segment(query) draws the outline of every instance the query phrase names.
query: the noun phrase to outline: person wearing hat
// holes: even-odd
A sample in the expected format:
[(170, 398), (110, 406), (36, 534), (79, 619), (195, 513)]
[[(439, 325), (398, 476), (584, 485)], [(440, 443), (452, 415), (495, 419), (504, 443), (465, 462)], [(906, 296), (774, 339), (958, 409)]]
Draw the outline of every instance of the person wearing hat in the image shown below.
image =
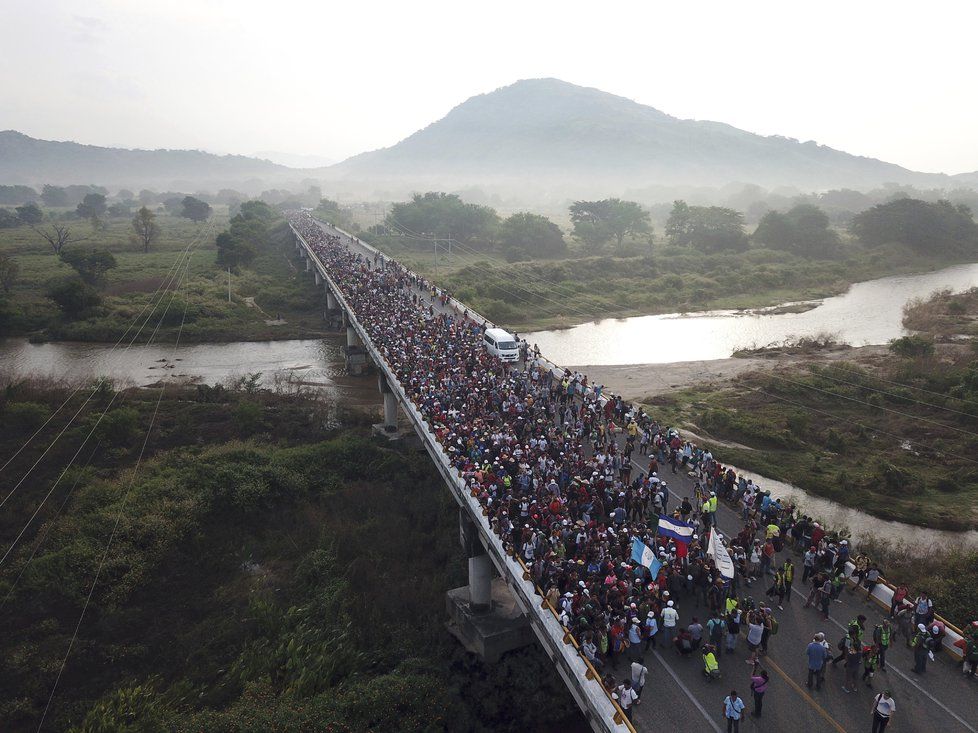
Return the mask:
[(918, 674), (923, 674), (926, 670), (926, 665), (930, 652), (931, 638), (926, 626), (922, 623), (917, 624), (917, 631), (911, 642), (914, 656), (914, 663), (913, 671)]
[(873, 715), (872, 733), (883, 733), (895, 712), (896, 706), (891, 694), (890, 690), (885, 690), (874, 698), (872, 711)]
[(808, 659), (808, 670), (807, 687), (812, 688), (814, 683), (816, 690), (820, 689), (825, 677), (826, 662), (830, 655), (829, 651), (824, 644), (825, 637), (823, 633), (819, 632), (814, 635), (813, 639), (808, 645), (806, 649), (806, 655)]
[(668, 600), (665, 607), (662, 611), (662, 625), (663, 641), (666, 646), (672, 644), (676, 636), (679, 617), (679, 612), (675, 609), (673, 600)]

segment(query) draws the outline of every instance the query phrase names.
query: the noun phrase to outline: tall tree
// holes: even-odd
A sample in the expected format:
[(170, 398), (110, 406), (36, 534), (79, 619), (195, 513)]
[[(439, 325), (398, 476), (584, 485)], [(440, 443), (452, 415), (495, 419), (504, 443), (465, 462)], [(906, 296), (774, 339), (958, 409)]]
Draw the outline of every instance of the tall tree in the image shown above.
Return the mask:
[(512, 260), (559, 255), (566, 252), (567, 245), (560, 228), (545, 216), (527, 212), (518, 212), (504, 220), (500, 226), (498, 238), (508, 258)]
[(933, 203), (911, 198), (901, 198), (893, 201), (875, 206), (856, 215), (850, 223), (849, 230), (864, 243), (872, 246), (890, 243), (902, 243), (919, 252), (930, 254), (957, 253), (972, 253), (978, 251), (978, 228), (968, 207), (962, 204), (956, 206), (946, 200)]
[(616, 243), (620, 255), (625, 237), (635, 236), (649, 233), (651, 229), (649, 213), (637, 203), (632, 201), (625, 201), (614, 197), (605, 201), (605, 208), (608, 219), (608, 225)]
[(195, 222), (201, 222), (207, 220), (211, 214), (211, 208), (209, 204), (193, 196), (185, 196), (181, 203), (182, 207), (181, 216), (190, 219)]
[(47, 293), (47, 297), (53, 300), (67, 318), (74, 318), (79, 316), (89, 309), (100, 304), (101, 298), (96, 290), (77, 277), (71, 277), (52, 286)]
[(152, 243), (157, 240), (161, 232), (160, 226), (156, 223), (156, 216), (148, 207), (144, 206), (137, 211), (132, 221), (132, 226), (134, 233), (132, 240), (137, 243), (142, 245), (144, 252), (148, 252)]
[(749, 243), (744, 229), (743, 216), (740, 212), (724, 207), (689, 206), (685, 201), (677, 200), (667, 222), (666, 232), (670, 239), (670, 243), (677, 246), (692, 246), (706, 253), (729, 251), (745, 251)]
[(569, 208), (570, 217), (574, 228), (572, 233), (577, 239), (593, 249), (600, 250), (614, 236), (608, 220), (609, 214), (605, 199), (601, 201), (575, 201)]

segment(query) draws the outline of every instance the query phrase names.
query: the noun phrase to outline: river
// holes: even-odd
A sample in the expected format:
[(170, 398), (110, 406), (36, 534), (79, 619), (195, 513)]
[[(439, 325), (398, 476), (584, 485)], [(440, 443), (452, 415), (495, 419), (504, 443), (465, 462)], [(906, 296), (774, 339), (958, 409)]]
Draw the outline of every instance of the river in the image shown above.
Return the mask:
[(945, 289), (959, 292), (978, 285), (978, 263), (955, 266), (925, 274), (887, 277), (855, 284), (844, 294), (822, 300), (816, 307), (801, 313), (770, 314), (740, 311), (713, 311), (685, 314), (669, 314), (594, 321), (567, 329), (532, 332), (522, 335), (529, 343), (538, 345), (542, 353), (556, 363), (602, 365), (645, 364), (724, 359), (738, 349), (767, 346), (795, 338), (832, 334), (838, 341), (855, 346), (882, 344), (907, 333), (901, 323), (904, 304), (915, 298), (925, 298), (936, 290)]
[[(649, 316), (594, 322), (563, 330), (538, 332), (524, 336), (532, 343), (537, 343), (544, 354), (558, 364), (606, 364), (661, 363), (728, 358), (740, 346), (772, 344), (793, 336), (812, 336), (831, 331), (840, 340), (855, 345), (884, 343), (905, 333), (900, 322), (904, 303), (943, 288), (959, 291), (978, 285), (978, 262), (920, 275), (890, 277), (853, 285), (845, 294), (826, 299), (808, 312), (771, 315), (734, 311)], [(104, 344), (65, 342), (32, 344), (22, 338), (0, 341), (0, 379), (29, 375), (74, 381), (109, 376), (121, 384), (151, 385), (167, 377), (215, 384), (258, 371), (266, 387), (287, 380), (317, 387), (345, 404), (380, 405), (374, 381), (345, 375), (342, 338), (327, 339), (213, 344), (132, 346), (113, 348)], [(952, 542), (978, 546), (978, 530), (960, 533), (926, 529), (880, 519), (809, 494), (796, 487), (744, 471), (776, 496), (792, 497), (805, 510), (833, 527), (847, 526), (855, 538), (871, 534), (921, 545)]]

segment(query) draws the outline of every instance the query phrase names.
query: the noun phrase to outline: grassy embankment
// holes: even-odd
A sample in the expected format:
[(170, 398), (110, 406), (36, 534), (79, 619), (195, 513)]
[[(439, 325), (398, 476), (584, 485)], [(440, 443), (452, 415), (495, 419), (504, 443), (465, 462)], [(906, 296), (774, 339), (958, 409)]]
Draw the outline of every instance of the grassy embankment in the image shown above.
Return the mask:
[[(0, 573), (0, 621), (5, 631), (0, 647), (0, 714), (5, 732), (35, 730), (117, 517), (121, 522), (42, 730), (176, 732), (540, 730), (581, 726), (574, 705), (542, 651), (531, 646), (488, 668), (464, 652), (444, 630), (444, 592), (464, 582), (464, 559), (458, 548), (456, 508), (424, 455), (380, 444), (350, 415), (343, 429), (324, 428), (338, 416), (323, 402), (285, 394), (229, 392), (203, 387), (175, 390), (163, 400), (146, 456), (134, 480), (132, 472), (158, 393), (150, 388), (125, 391), (95, 434), (100, 444), (90, 462), (88, 448), (70, 470)], [(6, 549), (112, 395), (100, 394), (7, 504), (0, 527)], [(64, 388), (23, 384), (8, 388), (0, 408), (0, 456), (7, 457), (65, 396)], [(47, 442), (39, 439), (0, 475), (4, 496)], [(47, 438), (62, 427), (60, 417), (43, 433)], [(83, 400), (78, 395), (65, 412), (69, 415)]]
[[(664, 421), (700, 434), (721, 460), (798, 486), (807, 491), (886, 519), (951, 530), (971, 530), (978, 524), (978, 460), (973, 449), (978, 441), (978, 289), (960, 295), (938, 294), (928, 301), (910, 304), (905, 313), (905, 325), (925, 331), (893, 343), (890, 353), (866, 363), (840, 361), (829, 364), (795, 362), (776, 371), (748, 373), (727, 383), (695, 387), (647, 400), (651, 410)], [(868, 541), (866, 548), (882, 561), (889, 576), (932, 591), (953, 620), (964, 624), (976, 613), (974, 585), (978, 580), (978, 554), (952, 547), (908, 548), (886, 542)]]
[(890, 275), (932, 271), (954, 263), (945, 257), (925, 257), (900, 244), (867, 249), (847, 242), (842, 256), (831, 260), (810, 260), (789, 253), (756, 248), (743, 253), (706, 255), (690, 249), (657, 244), (652, 257), (643, 255), (590, 257), (575, 247), (568, 258), (509, 263), (492, 254), (476, 256), (457, 251), (449, 258), (443, 245), (436, 261), (433, 249), (405, 246), (396, 240), (379, 238), (375, 245), (452, 291), (461, 300), (493, 320), (521, 332), (566, 326), (595, 319), (660, 313), (765, 307), (790, 301), (820, 298), (844, 292), (852, 283)]
[[(271, 227), (269, 239), (250, 266), (232, 276), (232, 304), (227, 301), (227, 272), (216, 264), (215, 236), (227, 225), (227, 207), (217, 207), (210, 221), (200, 225), (179, 217), (158, 215), (162, 235), (147, 253), (130, 241), (131, 226), (128, 219), (108, 219), (106, 228), (94, 233), (86, 221), (75, 222), (70, 228), (88, 239), (67, 246), (82, 249), (106, 249), (114, 255), (118, 266), (108, 271), (101, 305), (81, 319), (66, 318), (46, 295), (50, 284), (73, 274), (73, 270), (53, 253), (49, 245), (27, 226), (0, 230), (0, 254), (11, 255), (20, 270), (8, 296), (8, 311), (4, 335), (23, 335), (38, 340), (115, 341), (161, 285), (183, 249), (192, 241), (197, 241), (189, 260), (189, 282), (185, 288), (190, 304), (182, 339), (188, 342), (287, 339), (319, 336), (322, 331), (322, 294), (301, 269), (282, 222)], [(170, 311), (176, 316), (173, 323), (164, 324), (163, 336), (178, 323), (183, 304), (180, 300)], [(280, 316), (286, 323), (268, 324)]]

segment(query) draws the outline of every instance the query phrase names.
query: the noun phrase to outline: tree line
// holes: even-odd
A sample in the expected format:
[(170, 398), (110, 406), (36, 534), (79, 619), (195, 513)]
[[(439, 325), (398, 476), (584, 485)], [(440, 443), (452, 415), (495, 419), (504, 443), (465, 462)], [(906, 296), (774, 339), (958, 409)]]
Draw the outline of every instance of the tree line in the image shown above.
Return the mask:
[[(730, 207), (692, 205), (683, 200), (674, 201), (665, 224), (665, 244), (711, 254), (769, 248), (809, 259), (833, 259), (844, 253), (843, 231), (859, 244), (872, 247), (892, 243), (901, 244), (922, 255), (967, 255), (978, 252), (978, 229), (970, 209), (966, 204), (898, 197), (853, 215), (845, 230), (833, 228), (829, 215), (817, 205), (803, 200), (784, 210), (768, 209), (752, 233), (747, 230), (743, 213)], [(396, 237), (425, 246), (455, 242), (470, 250), (501, 253), (510, 261), (566, 256), (568, 245), (562, 230), (548, 218), (531, 212), (518, 212), (504, 219), (490, 206), (467, 203), (455, 194), (430, 192), (414, 195), (410, 201), (393, 204), (383, 223), (367, 230), (370, 236)], [(575, 201), (569, 206), (570, 234), (588, 254), (605, 254), (610, 243), (617, 255), (651, 252), (655, 237), (649, 210), (637, 202), (611, 198), (594, 201)], [(335, 218), (340, 215), (338, 204), (327, 202)]]

